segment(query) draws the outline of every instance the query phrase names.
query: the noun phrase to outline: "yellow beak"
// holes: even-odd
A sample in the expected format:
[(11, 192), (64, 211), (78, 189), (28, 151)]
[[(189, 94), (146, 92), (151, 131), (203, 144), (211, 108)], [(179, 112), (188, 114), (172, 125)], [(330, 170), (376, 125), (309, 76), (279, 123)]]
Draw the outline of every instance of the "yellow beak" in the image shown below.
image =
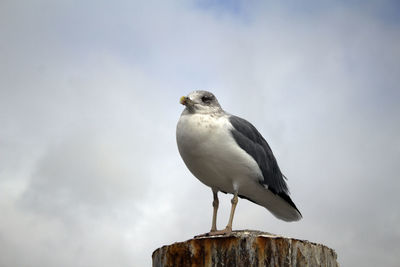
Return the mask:
[(186, 105), (186, 103), (187, 97), (183, 96), (180, 98), (180, 104), (185, 105)]

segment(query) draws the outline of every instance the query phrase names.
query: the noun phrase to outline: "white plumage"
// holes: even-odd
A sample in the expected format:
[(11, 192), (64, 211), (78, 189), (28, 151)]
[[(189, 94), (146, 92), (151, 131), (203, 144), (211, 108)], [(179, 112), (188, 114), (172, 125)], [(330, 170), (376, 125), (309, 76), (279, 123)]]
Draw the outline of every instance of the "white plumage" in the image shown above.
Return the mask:
[[(266, 166), (277, 162), (268, 162), (261, 168), (257, 160), (257, 150), (262, 152), (269, 147), (263, 138), (265, 144), (259, 141), (263, 150), (259, 150), (257, 142), (251, 140), (255, 133), (244, 129), (250, 125), (255, 129), (252, 125), (242, 119), (233, 116), (223, 111), (214, 95), (205, 91), (196, 91), (181, 99), (181, 103), (187, 106), (179, 120), (176, 133), (178, 148), (182, 158), (188, 168), (201, 182), (210, 187), (214, 193), (214, 213), (211, 233), (227, 233), (231, 231), (234, 210), (237, 202), (237, 196), (246, 198), (265, 207), (278, 218), (287, 221), (299, 220), (302, 216), (288, 196), (285, 182), (279, 171), (281, 181), (267, 185), (265, 176), (269, 175)], [(218, 206), (217, 191), (234, 194), (231, 217), (227, 227), (224, 231), (216, 231), (216, 214)], [(246, 146), (256, 144), (255, 149)], [(269, 179), (278, 179), (273, 175)], [(267, 156), (273, 152), (267, 151)], [(279, 187), (283, 182), (283, 186)]]

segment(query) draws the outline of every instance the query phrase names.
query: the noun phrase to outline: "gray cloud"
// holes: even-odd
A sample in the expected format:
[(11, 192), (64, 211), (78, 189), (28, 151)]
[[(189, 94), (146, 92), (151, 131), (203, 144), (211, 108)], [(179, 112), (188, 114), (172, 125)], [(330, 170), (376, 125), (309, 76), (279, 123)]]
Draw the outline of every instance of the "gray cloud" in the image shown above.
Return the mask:
[(38, 164), (24, 197), (24, 203), (31, 209), (43, 209), (47, 213), (54, 214), (58, 213), (67, 214), (72, 217), (79, 211), (90, 214), (90, 209), (99, 212), (109, 212), (103, 215), (110, 215), (115, 206), (121, 206), (128, 202), (134, 211), (136, 199), (144, 198), (148, 185), (140, 182), (139, 178), (135, 181), (131, 177), (142, 177), (146, 174), (143, 170), (145, 163), (134, 158), (126, 152), (127, 147), (131, 150), (135, 148), (120, 144), (115, 139), (111, 145), (109, 139), (101, 140), (96, 133), (85, 136), (81, 131), (78, 137), (72, 137), (56, 147), (48, 149)]
[[(400, 38), (397, 19), (391, 19), (389, 10), (396, 9), (390, 2), (368, 3), (361, 8), (353, 4), (288, 6), (255, 3), (243, 6), (240, 1), (229, 7), (193, 2), (160, 3), (153, 1), (142, 3), (80, 3), (39, 1), (21, 8), (13, 2), (6, 2), (1, 9), (2, 32), (0, 76), (0, 211), (2, 215), (0, 227), (1, 266), (106, 266), (149, 265), (152, 250), (165, 244), (186, 239), (210, 229), (212, 192), (191, 176), (179, 157), (175, 143), (175, 126), (182, 108), (178, 103), (179, 96), (195, 89), (212, 89), (226, 110), (252, 121), (268, 140), (289, 180), (293, 198), (305, 217), (300, 223), (289, 224), (276, 220), (264, 209), (244, 200), (239, 201), (234, 227), (258, 229), (324, 243), (337, 250), (341, 264), (347, 266), (398, 266), (400, 214), (396, 206), (400, 184), (396, 178), (399, 171), (397, 160), (400, 154), (398, 89)], [(228, 217), (230, 196), (222, 195), (218, 226), (223, 227)]]

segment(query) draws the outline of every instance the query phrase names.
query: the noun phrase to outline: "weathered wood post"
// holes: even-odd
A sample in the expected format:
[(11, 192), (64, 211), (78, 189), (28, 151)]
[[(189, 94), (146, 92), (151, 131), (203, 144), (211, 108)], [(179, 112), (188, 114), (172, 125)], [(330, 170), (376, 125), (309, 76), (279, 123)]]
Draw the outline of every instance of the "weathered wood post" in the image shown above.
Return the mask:
[(263, 232), (247, 230), (235, 231), (229, 236), (218, 236), (194, 238), (186, 241), (164, 246), (155, 250), (152, 255), (153, 267), (202, 266), (238, 266), (242, 267), (253, 266), (319, 266), (334, 267), (339, 266), (337, 262), (337, 256), (335, 251), (323, 245), (314, 243), (307, 241), (283, 237)]

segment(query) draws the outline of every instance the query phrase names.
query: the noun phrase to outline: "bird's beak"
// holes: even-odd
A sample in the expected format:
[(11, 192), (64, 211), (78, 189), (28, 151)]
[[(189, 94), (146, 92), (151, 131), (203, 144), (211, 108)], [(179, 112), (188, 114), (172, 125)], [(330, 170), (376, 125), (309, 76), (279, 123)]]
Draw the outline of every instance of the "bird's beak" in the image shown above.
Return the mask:
[(192, 100), (190, 98), (183, 96), (180, 98), (180, 104), (187, 106), (188, 104), (192, 103)]

